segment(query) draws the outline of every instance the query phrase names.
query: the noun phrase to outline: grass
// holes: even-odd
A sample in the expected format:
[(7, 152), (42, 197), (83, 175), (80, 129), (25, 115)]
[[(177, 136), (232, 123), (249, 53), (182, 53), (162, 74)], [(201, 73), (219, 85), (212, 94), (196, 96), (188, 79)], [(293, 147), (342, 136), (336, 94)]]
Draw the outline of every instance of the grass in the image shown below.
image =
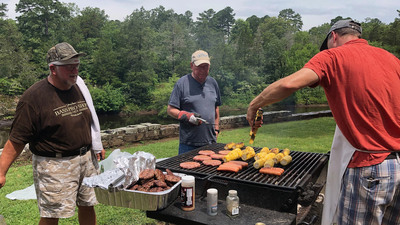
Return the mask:
[[(335, 122), (333, 118), (329, 117), (325, 117), (315, 119), (263, 125), (258, 131), (254, 142), (252, 146), (259, 147), (277, 147), (281, 149), (286, 148), (297, 151), (327, 153), (330, 149), (335, 128)], [(7, 224), (17, 225), (38, 224), (39, 220), (39, 215), (36, 200), (20, 200), (14, 201), (4, 197), (8, 194), (16, 190), (20, 190), (30, 186), (33, 182), (31, 165), (21, 166), (14, 166), (11, 167), (7, 175), (7, 183), (0, 191), (0, 214), (4, 216)], [(116, 207), (99, 204), (95, 207), (96, 211), (98, 224), (138, 225), (147, 224), (165, 224), (162, 222), (147, 218), (144, 211), (126, 208)], [(175, 139), (163, 140), (139, 143), (132, 146), (125, 146), (122, 150), (131, 153), (138, 151), (143, 151), (151, 153), (157, 158), (163, 158), (175, 156), (178, 152), (178, 141), (176, 137)], [(222, 130), (218, 139), (218, 143), (243, 142), (247, 145), (249, 140), (249, 127), (228, 130)], [(60, 219), (59, 224), (78, 224), (77, 212), (75, 216), (67, 219)], [(108, 156), (112, 151), (107, 151)]]

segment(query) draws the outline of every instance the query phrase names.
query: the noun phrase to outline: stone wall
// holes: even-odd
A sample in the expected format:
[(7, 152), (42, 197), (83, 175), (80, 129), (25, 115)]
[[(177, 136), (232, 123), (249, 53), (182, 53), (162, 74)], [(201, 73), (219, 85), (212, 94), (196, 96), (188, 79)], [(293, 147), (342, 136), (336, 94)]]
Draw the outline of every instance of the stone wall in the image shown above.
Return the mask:
[[(179, 124), (173, 124), (165, 125), (145, 123), (135, 125), (131, 125), (124, 127), (113, 129), (102, 130), (101, 133), (102, 142), (105, 149), (114, 148), (146, 140), (157, 140), (165, 138), (178, 137), (179, 135)], [(293, 114), (289, 111), (284, 111), (264, 112), (263, 119), (264, 124), (289, 121), (311, 119), (321, 117), (330, 117), (332, 115), (330, 110), (313, 112)], [(248, 123), (246, 119), (246, 115), (239, 115), (235, 116), (220, 117), (220, 128), (222, 132), (225, 129), (230, 129), (248, 126)], [(0, 155), (2, 151), (0, 148)], [(24, 152), (28, 152), (25, 149)]]
[[(165, 125), (145, 123), (135, 125), (131, 125), (124, 127), (114, 129), (102, 130), (101, 135), (103, 144), (105, 149), (120, 147), (118, 146), (128, 145), (132, 143), (148, 140), (156, 140), (165, 138), (178, 137), (179, 135), (179, 124), (173, 124)], [(325, 111), (293, 114), (289, 111), (284, 111), (264, 112), (263, 120), (264, 124), (289, 121), (310, 119), (320, 117), (332, 116), (330, 109)], [(224, 129), (230, 129), (248, 126), (248, 123), (246, 119), (246, 115), (239, 115), (235, 116), (220, 117), (220, 128), (223, 132)]]

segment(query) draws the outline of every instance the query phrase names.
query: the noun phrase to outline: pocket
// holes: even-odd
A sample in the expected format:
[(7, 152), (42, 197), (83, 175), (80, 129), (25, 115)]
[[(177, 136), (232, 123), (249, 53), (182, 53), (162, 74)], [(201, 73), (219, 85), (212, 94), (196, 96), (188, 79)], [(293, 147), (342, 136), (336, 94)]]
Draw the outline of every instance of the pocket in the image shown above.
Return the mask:
[(43, 185), (45, 190), (48, 192), (58, 193), (62, 190), (63, 186), (63, 184), (58, 184), (48, 183), (45, 185)]
[(93, 149), (90, 150), (91, 154), (91, 159), (94, 166), (94, 167), (99, 174), (99, 166), (96, 154), (95, 154)]
[(385, 195), (390, 182), (390, 176), (380, 177), (368, 176), (370, 177), (365, 177), (361, 178), (362, 184), (362, 185), (367, 191), (372, 192), (384, 192)]

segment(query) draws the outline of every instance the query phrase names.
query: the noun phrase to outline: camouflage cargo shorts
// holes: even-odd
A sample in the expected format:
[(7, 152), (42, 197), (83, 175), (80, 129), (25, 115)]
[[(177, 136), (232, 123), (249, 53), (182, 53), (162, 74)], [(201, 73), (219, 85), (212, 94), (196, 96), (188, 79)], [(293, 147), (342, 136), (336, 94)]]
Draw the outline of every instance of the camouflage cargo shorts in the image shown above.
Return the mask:
[(88, 151), (85, 155), (59, 158), (47, 157), (33, 155), (32, 160), (34, 181), (37, 197), (39, 211), (41, 217), (52, 218), (68, 218), (74, 215), (76, 206), (93, 206), (98, 203), (93, 189), (82, 184), (82, 178), (97, 175), (98, 173), (92, 161), (92, 151)]

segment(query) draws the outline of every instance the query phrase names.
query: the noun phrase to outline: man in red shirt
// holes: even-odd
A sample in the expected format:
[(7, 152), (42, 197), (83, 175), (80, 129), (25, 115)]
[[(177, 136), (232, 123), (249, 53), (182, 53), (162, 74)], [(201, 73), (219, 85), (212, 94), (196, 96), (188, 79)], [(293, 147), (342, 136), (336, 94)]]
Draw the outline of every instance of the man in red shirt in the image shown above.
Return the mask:
[(331, 27), (321, 47), (321, 52), (316, 55), (300, 70), (270, 85), (265, 89), (250, 103), (247, 114), (247, 119), (252, 127), (257, 109), (279, 101), (289, 96), (297, 90), (308, 86), (313, 87), (320, 85), (324, 88), (330, 108), (337, 124), (329, 162), (325, 201), (322, 224), (331, 224), (335, 221), (339, 224), (400, 224), (400, 172), (400, 161), (397, 155), (400, 151), (400, 88), (400, 60), (390, 53), (382, 49), (370, 46), (367, 41), (361, 38), (361, 25), (351, 20), (340, 20)]

